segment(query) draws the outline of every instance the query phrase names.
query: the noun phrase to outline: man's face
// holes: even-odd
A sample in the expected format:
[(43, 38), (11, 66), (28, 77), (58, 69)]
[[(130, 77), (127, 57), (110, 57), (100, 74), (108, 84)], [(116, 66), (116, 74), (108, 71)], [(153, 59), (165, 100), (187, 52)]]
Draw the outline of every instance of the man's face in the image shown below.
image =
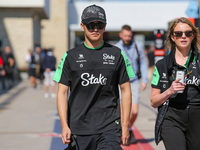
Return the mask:
[(11, 53), (11, 50), (9, 46), (6, 46), (5, 49), (5, 51), (7, 54)]
[[(102, 23), (98, 21), (95, 21), (90, 24), (92, 25), (86, 25), (82, 23), (81, 22), (81, 27), (82, 31), (86, 32), (85, 33), (85, 37), (87, 41), (87, 39), (90, 41), (96, 42), (98, 41), (102, 41), (103, 39), (103, 34), (105, 30), (105, 27), (107, 25), (103, 24), (105, 25), (103, 28), (104, 29), (97, 29), (100, 28), (96, 26), (98, 26), (98, 23), (100, 23), (99, 26), (102, 25)], [(90, 27), (89, 29), (87, 28)]]
[(120, 38), (122, 39), (124, 44), (126, 45), (130, 45), (131, 44), (132, 36), (132, 31), (130, 31), (123, 29), (119, 34)]
[(35, 49), (37, 53), (40, 53), (41, 52), (41, 48), (40, 47), (36, 47)]

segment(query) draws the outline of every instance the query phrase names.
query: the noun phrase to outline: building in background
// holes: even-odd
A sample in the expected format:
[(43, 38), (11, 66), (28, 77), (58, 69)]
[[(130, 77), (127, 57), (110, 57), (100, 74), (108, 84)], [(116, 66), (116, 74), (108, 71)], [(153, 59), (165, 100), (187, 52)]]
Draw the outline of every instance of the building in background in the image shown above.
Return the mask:
[(19, 66), (23, 66), (25, 63), (25, 55), (27, 54), (28, 50), (28, 49), (32, 49), (37, 45), (41, 46), (41, 23), (40, 23), (42, 19), (48, 19), (49, 17), (49, 2), (46, 0), (27, 0), (25, 1), (21, 0), (15, 1), (17, 0), (1, 0), (0, 3), (0, 47), (10, 46), (14, 55), (16, 61), (16, 65)]
[(189, 5), (191, 0), (97, 0), (93, 1), (87, 0), (71, 0), (68, 4), (68, 9), (69, 31), (69, 36), (70, 40), (69, 44), (70, 48), (71, 48), (83, 41), (84, 37), (80, 27), (81, 17), (80, 17), (83, 10), (86, 6), (93, 4), (99, 5), (103, 7), (107, 13), (107, 20), (108, 20), (106, 28), (106, 32), (103, 38), (108, 42), (112, 44), (119, 40), (119, 34), (121, 27), (125, 24), (130, 25), (133, 31), (134, 37), (139, 41), (145, 46), (151, 45), (154, 41), (154, 30), (158, 29), (162, 29), (166, 32), (168, 29), (168, 23), (173, 20), (179, 17), (187, 17), (186, 11), (187, 11)]
[(61, 58), (68, 47), (68, 36), (67, 9), (67, 0), (0, 0), (0, 47), (10, 46), (13, 52), (16, 62), (17, 67), (25, 67), (25, 56), (28, 52), (29, 49), (33, 49), (37, 46), (41, 46), (43, 48), (48, 48), (53, 47), (55, 50), (54, 54), (58, 59)]
[[(59, 61), (63, 55), (68, 49), (72, 48), (81, 43), (85, 39), (80, 27), (81, 19), (81, 13), (86, 6), (94, 4), (102, 6), (107, 13), (107, 18), (108, 22), (104, 36), (104, 40), (112, 44), (119, 40), (119, 33), (122, 25), (127, 24), (131, 25), (134, 32), (134, 37), (145, 46), (151, 45), (154, 41), (154, 30), (158, 29), (162, 29), (166, 32), (168, 29), (168, 23), (174, 19), (180, 17), (187, 17), (186, 10), (187, 12), (191, 0), (0, 0), (0, 47), (10, 46), (15, 57), (17, 67), (22, 67), (25, 65), (24, 58), (29, 49), (33, 49), (37, 46), (41, 46), (43, 48), (48, 48), (53, 47), (55, 50), (54, 54)], [(188, 10), (192, 11), (191, 6)]]
[(54, 55), (57, 59), (57, 63), (59, 63), (61, 59), (64, 54), (68, 49), (68, 22), (67, 0), (50, 0), (50, 15), (49, 19), (43, 19), (41, 22), (42, 29), (41, 30), (41, 44), (42, 48), (46, 48), (53, 47), (54, 49)]

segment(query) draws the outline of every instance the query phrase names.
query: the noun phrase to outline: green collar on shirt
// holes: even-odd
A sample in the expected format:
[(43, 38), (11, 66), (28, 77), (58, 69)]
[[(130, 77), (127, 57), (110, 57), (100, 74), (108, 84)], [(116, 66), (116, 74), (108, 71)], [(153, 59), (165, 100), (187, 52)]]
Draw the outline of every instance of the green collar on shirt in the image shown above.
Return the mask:
[(87, 48), (95, 50), (95, 49), (99, 49), (99, 48), (103, 47), (104, 43), (104, 40), (102, 44), (102, 45), (96, 48), (92, 48), (87, 46), (84, 41), (84, 44)]

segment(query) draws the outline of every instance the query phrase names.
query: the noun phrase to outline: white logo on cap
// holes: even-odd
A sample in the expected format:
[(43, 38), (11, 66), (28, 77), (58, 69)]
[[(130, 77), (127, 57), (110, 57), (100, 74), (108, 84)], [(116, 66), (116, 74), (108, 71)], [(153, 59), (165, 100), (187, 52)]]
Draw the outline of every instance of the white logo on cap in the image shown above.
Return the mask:
[(100, 12), (98, 12), (99, 18), (105, 19), (104, 18), (104, 14), (103, 14)]

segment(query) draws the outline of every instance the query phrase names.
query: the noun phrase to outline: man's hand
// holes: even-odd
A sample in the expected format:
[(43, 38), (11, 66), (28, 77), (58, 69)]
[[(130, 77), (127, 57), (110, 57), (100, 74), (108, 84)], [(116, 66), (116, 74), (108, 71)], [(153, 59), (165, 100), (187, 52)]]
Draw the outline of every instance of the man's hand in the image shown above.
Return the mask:
[(69, 144), (70, 143), (71, 135), (71, 129), (70, 131), (69, 127), (65, 127), (67, 128), (63, 128), (62, 131), (61, 137), (63, 144)]
[(122, 144), (125, 145), (126, 145), (128, 141), (130, 136), (128, 126), (126, 127), (122, 127)]
[(147, 85), (147, 84), (142, 82), (141, 85), (141, 91), (144, 91), (146, 89)]
[(63, 84), (59, 83), (58, 83), (57, 100), (57, 106), (58, 112), (60, 119), (62, 128), (62, 132), (61, 137), (63, 144), (69, 144), (70, 142), (71, 134), (71, 130), (70, 130), (68, 125), (67, 122), (67, 116), (68, 108), (67, 99), (68, 95), (69, 87)]
[(46, 72), (48, 73), (52, 71), (51, 70), (50, 68), (46, 68), (45, 71)]
[(2, 70), (1, 73), (2, 76), (5, 76), (6, 73), (5, 70)]

